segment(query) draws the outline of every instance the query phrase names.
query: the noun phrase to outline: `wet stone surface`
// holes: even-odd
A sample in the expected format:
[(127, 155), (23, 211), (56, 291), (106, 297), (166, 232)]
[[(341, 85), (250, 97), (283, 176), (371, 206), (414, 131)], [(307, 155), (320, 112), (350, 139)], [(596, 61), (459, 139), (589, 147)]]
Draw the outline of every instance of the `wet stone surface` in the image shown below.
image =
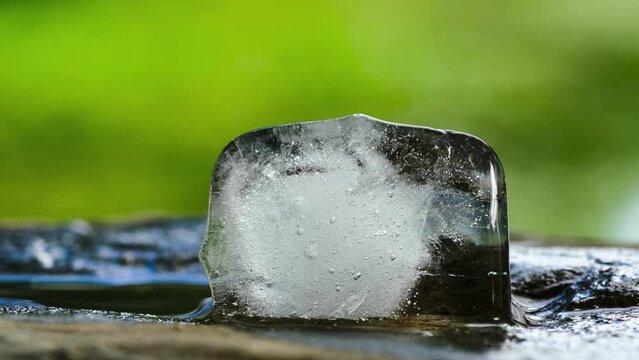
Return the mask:
[[(235, 317), (211, 319), (211, 303), (198, 304), (209, 294), (206, 277), (198, 267), (196, 254), (205, 227), (203, 218), (183, 220), (162, 220), (112, 225), (84, 224), (92, 229), (80, 237), (71, 224), (57, 227), (38, 226), (0, 229), (0, 249), (11, 249), (12, 253), (0, 259), (0, 328), (0, 353), (5, 358), (51, 358), (60, 354), (72, 355), (93, 347), (110, 354), (120, 354), (109, 358), (126, 358), (128, 349), (142, 358), (159, 356), (152, 348), (161, 348), (168, 354), (181, 353), (203, 358), (215, 355), (215, 348), (205, 344), (219, 344), (238, 334), (240, 339), (217, 357), (232, 358), (255, 341), (261, 345), (282, 342), (302, 345), (305, 349), (331, 349), (365, 357), (375, 353), (395, 358), (484, 359), (546, 359), (551, 353), (553, 359), (599, 358), (634, 359), (639, 349), (639, 250), (631, 248), (543, 246), (528, 243), (511, 243), (510, 265), (516, 317), (523, 324), (478, 323), (462, 317), (430, 315), (413, 315), (387, 320), (317, 322), (301, 320), (297, 322), (247, 319)], [(213, 326), (216, 330), (201, 330), (208, 335), (190, 343), (194, 333), (189, 330), (187, 336), (180, 336), (181, 327), (207, 328)], [(84, 270), (77, 273), (69, 265), (76, 258), (86, 263), (82, 269), (109, 268), (109, 272)], [(181, 286), (196, 286), (202, 293), (180, 298)], [(268, 346), (271, 358), (283, 358), (286, 347)], [(127, 336), (118, 336), (132, 324), (145, 322), (144, 330), (126, 332)], [(316, 353), (297, 352), (287, 358), (323, 358)], [(172, 291), (143, 292), (140, 286), (150, 289), (171, 285)], [(75, 337), (77, 331), (95, 331), (99, 336)], [(167, 335), (150, 346), (149, 334)], [(90, 324), (108, 323), (110, 331), (106, 332)], [(109, 257), (98, 255), (105, 246), (111, 249)], [(85, 297), (87, 292), (101, 291), (100, 297)], [(136, 312), (123, 312), (136, 303)], [(175, 263), (167, 262), (170, 258), (185, 259)], [(79, 343), (81, 337), (95, 343)], [(154, 303), (169, 305), (159, 310)], [(37, 339), (39, 345), (29, 344), (30, 339)], [(258, 358), (259, 351), (245, 357)], [(225, 329), (240, 329), (238, 333)]]
[(0, 230), (0, 304), (10, 302), (9, 298), (28, 299), (52, 306), (160, 314), (177, 314), (192, 311), (204, 297), (210, 296), (206, 279), (197, 258), (197, 250), (201, 243), (205, 225), (203, 219), (192, 219), (139, 221), (132, 223), (110, 224), (93, 224), (80, 220), (56, 227), (36, 225), (16, 228), (6, 227)]

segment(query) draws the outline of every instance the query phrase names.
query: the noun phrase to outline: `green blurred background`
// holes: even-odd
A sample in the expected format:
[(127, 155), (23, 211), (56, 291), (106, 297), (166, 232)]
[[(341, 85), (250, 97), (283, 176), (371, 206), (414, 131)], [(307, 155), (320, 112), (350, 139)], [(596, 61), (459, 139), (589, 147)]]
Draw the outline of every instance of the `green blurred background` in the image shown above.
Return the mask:
[(217, 155), (229, 140), (250, 129), (284, 123), (331, 118), (359, 112), (392, 121), (460, 130), (479, 135), (496, 149), (504, 164), (508, 181), (511, 229), (531, 232), (639, 241), (639, 7), (639, 1), (337, 1), (4, 1), (0, 1), (0, 219), (4, 221), (124, 218), (145, 213), (205, 214), (210, 172)]

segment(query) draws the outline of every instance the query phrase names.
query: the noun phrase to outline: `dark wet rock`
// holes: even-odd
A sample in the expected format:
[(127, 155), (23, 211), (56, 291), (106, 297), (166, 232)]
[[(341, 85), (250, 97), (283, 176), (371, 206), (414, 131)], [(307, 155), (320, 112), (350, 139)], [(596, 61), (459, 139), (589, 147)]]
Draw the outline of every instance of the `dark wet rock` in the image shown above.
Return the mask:
[(553, 313), (576, 310), (590, 310), (604, 308), (625, 308), (639, 305), (639, 249), (556, 247), (545, 247), (514, 245), (511, 251), (511, 264), (512, 288), (515, 295), (531, 299), (547, 300), (537, 311)]
[(204, 220), (200, 218), (187, 219), (161, 219), (112, 224), (77, 221), (56, 226), (25, 226), (0, 229), (0, 304), (10, 299), (23, 298), (51, 306), (159, 314), (175, 314), (189, 312), (204, 298), (209, 296), (210, 291), (197, 257), (197, 252), (203, 236)]
[(527, 270), (518, 268), (518, 264), (511, 264), (512, 274), (511, 280), (513, 280), (512, 287), (513, 294), (528, 297), (534, 299), (547, 299), (558, 295), (572, 285), (582, 276), (585, 269), (562, 269), (550, 270), (546, 272), (530, 274), (525, 271)]
[(4, 255), (0, 261), (0, 274), (89, 275), (104, 278), (110, 277), (115, 278), (120, 270), (125, 271), (128, 276), (135, 274), (142, 276), (161, 273), (189, 273), (196, 276), (202, 273), (197, 260), (197, 250), (203, 238), (204, 222), (201, 218), (190, 219), (155, 220), (113, 224), (92, 224), (80, 220), (57, 226), (25, 226), (9, 228), (0, 228), (0, 253)]

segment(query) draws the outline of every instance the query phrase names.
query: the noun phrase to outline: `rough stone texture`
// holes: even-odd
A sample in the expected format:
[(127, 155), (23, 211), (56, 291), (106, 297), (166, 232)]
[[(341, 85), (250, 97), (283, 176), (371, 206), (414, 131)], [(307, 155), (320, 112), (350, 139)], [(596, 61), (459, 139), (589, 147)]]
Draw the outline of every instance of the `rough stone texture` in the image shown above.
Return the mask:
[(59, 322), (24, 320), (0, 319), (0, 359), (170, 359), (187, 358), (191, 360), (198, 359), (384, 359), (387, 357), (359, 353), (314, 348), (280, 341), (265, 339), (221, 326), (199, 326), (175, 324), (141, 324), (74, 322)]

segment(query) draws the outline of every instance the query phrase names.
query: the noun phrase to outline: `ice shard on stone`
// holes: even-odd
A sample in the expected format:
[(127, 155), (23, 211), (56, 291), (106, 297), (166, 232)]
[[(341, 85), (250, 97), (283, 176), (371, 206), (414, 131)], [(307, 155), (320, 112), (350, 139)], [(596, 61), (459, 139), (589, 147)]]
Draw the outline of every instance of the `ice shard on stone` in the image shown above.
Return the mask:
[(224, 149), (216, 164), (212, 180), (207, 231), (200, 253), (200, 258), (210, 281), (217, 314), (289, 318), (380, 318), (426, 314), (439, 314), (508, 319), (510, 314), (506, 193), (503, 171), (495, 152), (478, 138), (463, 133), (390, 123), (358, 114), (332, 120), (292, 124), (256, 130), (239, 136)]

